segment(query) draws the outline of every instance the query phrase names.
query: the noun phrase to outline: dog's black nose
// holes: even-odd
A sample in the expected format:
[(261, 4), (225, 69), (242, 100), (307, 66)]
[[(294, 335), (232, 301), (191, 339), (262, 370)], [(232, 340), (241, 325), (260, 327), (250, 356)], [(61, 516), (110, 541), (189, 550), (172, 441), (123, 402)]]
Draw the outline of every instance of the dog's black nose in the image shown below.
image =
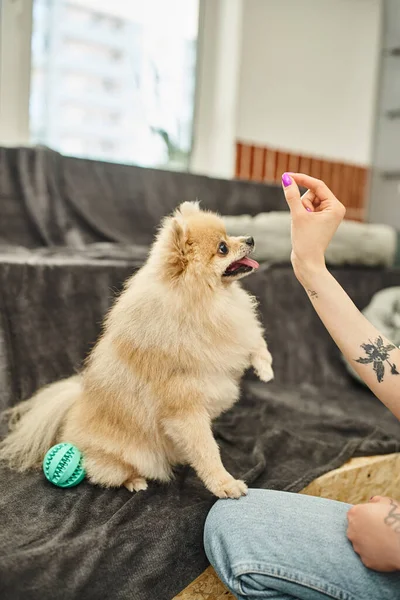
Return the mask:
[(250, 246), (253, 247), (255, 243), (253, 237), (248, 237), (245, 239), (245, 243)]

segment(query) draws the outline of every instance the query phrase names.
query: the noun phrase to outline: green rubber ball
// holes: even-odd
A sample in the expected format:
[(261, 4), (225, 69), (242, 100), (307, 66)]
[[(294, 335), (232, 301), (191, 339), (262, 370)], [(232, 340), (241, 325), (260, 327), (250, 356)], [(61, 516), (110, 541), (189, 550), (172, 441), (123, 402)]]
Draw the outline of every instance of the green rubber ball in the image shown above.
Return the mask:
[(78, 485), (85, 478), (85, 471), (82, 465), (82, 455), (78, 448), (69, 443), (60, 443), (49, 449), (44, 458), (43, 463), (43, 469), (45, 476), (49, 482), (59, 487), (68, 488)]

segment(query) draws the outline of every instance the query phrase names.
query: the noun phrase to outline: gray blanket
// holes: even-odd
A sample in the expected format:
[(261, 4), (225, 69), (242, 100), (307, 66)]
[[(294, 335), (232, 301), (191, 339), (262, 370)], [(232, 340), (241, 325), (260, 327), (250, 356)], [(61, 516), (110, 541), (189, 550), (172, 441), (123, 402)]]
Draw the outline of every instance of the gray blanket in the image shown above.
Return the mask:
[(198, 199), (206, 203), (207, 208), (218, 211), (222, 214), (240, 215), (245, 208), (247, 213), (253, 215), (266, 210), (288, 210), (280, 186), (257, 184), (251, 182), (213, 179), (203, 176), (92, 161), (63, 156), (45, 148), (0, 148), (0, 244), (20, 245), (27, 248), (61, 246), (81, 248), (90, 243), (111, 242), (122, 244), (149, 244), (161, 219), (183, 201)]
[[(151, 485), (147, 492), (132, 495), (126, 490), (103, 490), (84, 483), (74, 489), (64, 490), (52, 487), (40, 473), (16, 474), (3, 468), (0, 473), (0, 598), (13, 600), (97, 599), (118, 600), (168, 600), (199, 574), (207, 565), (202, 545), (202, 529), (206, 515), (214, 500), (189, 467), (177, 469), (175, 481), (169, 485)], [(215, 431), (227, 468), (236, 476), (245, 478), (251, 486), (298, 491), (317, 476), (341, 464), (352, 456), (400, 451), (400, 425), (371, 394), (348, 377), (337, 350), (318, 319), (289, 267), (262, 270), (247, 280), (248, 287), (258, 295), (269, 342), (275, 361), (276, 382), (266, 385), (255, 381), (250, 373), (244, 382), (241, 402), (217, 421)], [(51, 255), (50, 251), (40, 260), (27, 262), (16, 256), (0, 262), (1, 317), (0, 336), (1, 366), (0, 406), (4, 407), (28, 396), (41, 385), (70, 374), (80, 368), (84, 357), (98, 335), (102, 317), (127, 276), (139, 265), (124, 260), (87, 258), (76, 251), (72, 260), (63, 252)], [(400, 284), (399, 271), (351, 270), (336, 273), (361, 308), (367, 303), (374, 292), (382, 287)]]

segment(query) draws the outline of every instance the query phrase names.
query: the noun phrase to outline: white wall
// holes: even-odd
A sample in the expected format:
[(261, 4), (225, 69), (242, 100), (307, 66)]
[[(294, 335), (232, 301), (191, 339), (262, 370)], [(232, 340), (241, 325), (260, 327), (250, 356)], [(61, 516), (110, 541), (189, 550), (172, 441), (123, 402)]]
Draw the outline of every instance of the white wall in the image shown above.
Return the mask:
[(244, 0), (241, 62), (236, 133), (238, 139), (263, 145), (365, 165), (370, 164), (375, 104), (380, 32), (381, 0)]

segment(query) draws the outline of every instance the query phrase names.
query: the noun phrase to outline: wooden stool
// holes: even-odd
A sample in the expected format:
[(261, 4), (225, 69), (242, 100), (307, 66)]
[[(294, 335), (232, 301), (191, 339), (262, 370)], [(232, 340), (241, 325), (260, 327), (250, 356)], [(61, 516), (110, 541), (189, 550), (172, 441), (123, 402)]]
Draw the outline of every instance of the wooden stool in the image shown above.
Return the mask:
[[(388, 455), (354, 458), (339, 468), (331, 471), (316, 479), (300, 492), (308, 495), (317, 496), (354, 504), (366, 502), (374, 495), (390, 496), (399, 498), (400, 482), (400, 453)], [(176, 596), (173, 600), (235, 600), (233, 595), (228, 591), (219, 579), (212, 567), (209, 567), (183, 591)]]

